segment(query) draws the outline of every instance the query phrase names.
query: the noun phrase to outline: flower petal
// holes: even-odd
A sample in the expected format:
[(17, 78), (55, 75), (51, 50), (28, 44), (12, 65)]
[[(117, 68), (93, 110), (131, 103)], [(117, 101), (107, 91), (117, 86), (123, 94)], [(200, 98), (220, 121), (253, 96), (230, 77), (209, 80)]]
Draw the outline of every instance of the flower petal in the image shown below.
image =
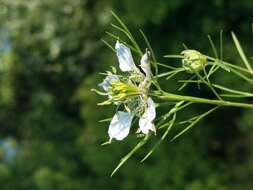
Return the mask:
[(155, 119), (156, 115), (155, 105), (152, 99), (149, 97), (147, 101), (147, 108), (144, 113), (139, 120), (139, 128), (142, 133), (147, 134), (148, 134), (150, 130), (151, 131), (156, 132), (155, 125), (154, 127), (153, 120)]
[(147, 101), (147, 114), (151, 121), (153, 121), (155, 119), (156, 115), (155, 104), (152, 99), (152, 98), (149, 97)]
[(117, 41), (115, 46), (117, 57), (118, 57), (119, 65), (120, 68), (123, 72), (136, 70), (137, 68), (134, 63), (130, 48), (129, 48), (123, 44)]
[(108, 131), (110, 139), (110, 141), (114, 138), (117, 140), (123, 140), (129, 133), (133, 117), (133, 115), (127, 112), (119, 111), (114, 115), (114, 116), (112, 120), (111, 121)]
[(151, 71), (149, 57), (149, 51), (145, 51), (147, 52), (142, 56), (140, 63), (141, 61), (141, 67), (144, 72), (145, 72), (146, 76), (146, 78), (150, 79), (151, 77)]
[(103, 81), (103, 82), (98, 85), (100, 86), (106, 91), (108, 91), (108, 89), (110, 86), (112, 81), (114, 80), (118, 81), (120, 79), (115, 75), (108, 75)]
[(142, 116), (139, 120), (139, 128), (138, 133), (139, 131), (145, 134), (146, 134), (150, 133), (148, 132), (151, 131), (155, 132), (156, 130), (154, 124), (152, 122), (151, 123), (147, 117)]

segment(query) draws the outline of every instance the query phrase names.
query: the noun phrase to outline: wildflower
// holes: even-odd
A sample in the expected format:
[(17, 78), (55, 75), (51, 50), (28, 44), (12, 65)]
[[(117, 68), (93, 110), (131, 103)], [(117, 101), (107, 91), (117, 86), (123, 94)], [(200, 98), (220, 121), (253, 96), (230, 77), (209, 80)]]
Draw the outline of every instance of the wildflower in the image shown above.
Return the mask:
[(182, 60), (182, 64), (184, 68), (185, 68), (187, 72), (192, 73), (197, 72), (201, 70), (202, 70), (205, 65), (207, 58), (206, 60), (206, 56), (205, 56), (199, 52), (195, 50), (185, 50), (180, 53), (185, 57)]
[(115, 46), (117, 57), (118, 57), (119, 67), (122, 72), (126, 72), (128, 76), (123, 76), (110, 73), (108, 75), (99, 86), (101, 86), (104, 90), (108, 96), (108, 100), (102, 103), (102, 105), (105, 104), (115, 103), (119, 108), (122, 104), (125, 111), (117, 111), (113, 117), (110, 123), (108, 131), (110, 139), (109, 138), (110, 143), (113, 138), (117, 140), (123, 140), (129, 133), (132, 122), (134, 116), (139, 117), (139, 128), (137, 132), (141, 132), (147, 134), (151, 131), (155, 132), (156, 130), (153, 122), (156, 116), (155, 104), (152, 99), (153, 98), (148, 97), (148, 90), (151, 83), (152, 72), (151, 71), (148, 50), (142, 57), (140, 66), (144, 74), (143, 74), (135, 64), (132, 56), (131, 51), (128, 47), (121, 43), (117, 41)]

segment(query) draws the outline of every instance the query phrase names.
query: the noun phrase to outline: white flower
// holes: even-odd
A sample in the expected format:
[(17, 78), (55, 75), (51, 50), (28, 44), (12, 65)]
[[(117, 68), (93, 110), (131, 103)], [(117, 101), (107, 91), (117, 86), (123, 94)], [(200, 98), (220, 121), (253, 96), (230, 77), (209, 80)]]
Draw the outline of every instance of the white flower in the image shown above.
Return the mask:
[(115, 46), (116, 52), (118, 58), (119, 64), (119, 68), (120, 66), (121, 71), (125, 72), (127, 71), (131, 71), (138, 70), (135, 64), (134, 63), (130, 48), (129, 48), (123, 44), (117, 41)]
[(151, 131), (156, 132), (155, 125), (154, 127), (153, 120), (155, 119), (156, 115), (155, 105), (152, 99), (149, 97), (147, 100), (147, 107), (144, 113), (139, 120), (139, 131), (140, 131), (145, 134), (148, 134), (150, 130)]
[(133, 117), (133, 115), (127, 112), (119, 111), (114, 115), (114, 116), (110, 123), (108, 131), (110, 139), (109, 141), (112, 142), (110, 141), (114, 138), (117, 140), (123, 140), (129, 133)]
[(155, 104), (151, 98), (147, 96), (148, 89), (149, 87), (152, 74), (150, 66), (149, 53), (148, 51), (143, 55), (140, 61), (141, 65), (140, 65), (145, 75), (137, 68), (134, 62), (130, 49), (123, 44), (117, 41), (115, 47), (120, 69), (124, 72), (128, 71), (135, 71), (131, 73), (129, 78), (120, 77), (120, 78), (116, 75), (108, 75), (100, 85), (106, 92), (109, 97), (109, 101), (114, 103), (118, 105), (123, 104), (126, 111), (117, 111), (110, 123), (108, 131), (110, 139), (110, 143), (114, 137), (117, 140), (123, 140), (129, 133), (133, 118), (135, 115), (140, 117), (139, 122), (139, 127), (138, 132), (141, 132), (147, 135), (150, 131), (157, 132), (153, 123), (156, 116)]

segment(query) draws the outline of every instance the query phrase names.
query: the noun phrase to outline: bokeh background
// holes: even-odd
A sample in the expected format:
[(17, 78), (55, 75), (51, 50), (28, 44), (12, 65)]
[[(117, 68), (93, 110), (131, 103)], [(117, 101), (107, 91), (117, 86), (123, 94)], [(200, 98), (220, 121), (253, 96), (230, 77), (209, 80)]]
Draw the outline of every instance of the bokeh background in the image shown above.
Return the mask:
[[(163, 54), (178, 53), (182, 50), (182, 41), (190, 47), (211, 55), (211, 49), (206, 36), (211, 34), (216, 44), (218, 44), (220, 30), (224, 29), (224, 57), (229, 61), (239, 64), (240, 60), (230, 38), (230, 31), (235, 30), (248, 56), (252, 56), (253, 33), (252, 32), (253, 4), (252, 0), (235, 1), (231, 0), (169, 0), (26, 0), (0, 0), (0, 190), (82, 190), (86, 189), (149, 190), (204, 190), (253, 190), (253, 112), (249, 110), (235, 109), (222, 109), (208, 117), (192, 130), (173, 143), (165, 141), (145, 163), (138, 162), (152, 146), (153, 142), (149, 143), (124, 165), (114, 177), (110, 179), (110, 173), (119, 161), (138, 141), (133, 134), (124, 141), (105, 146), (99, 145), (107, 140), (107, 123), (98, 123), (99, 120), (113, 116), (113, 107), (98, 107), (96, 103), (103, 100), (91, 91), (102, 79), (99, 73), (107, 69), (112, 65), (117, 66), (117, 60), (113, 52), (101, 42), (102, 38), (107, 39), (105, 31), (113, 31), (109, 24), (115, 21), (109, 11), (114, 10), (127, 24), (141, 44), (145, 47), (138, 29), (143, 29), (150, 41), (160, 62), (173, 62), (162, 58)], [(216, 76), (230, 87), (252, 89), (241, 81), (228, 75), (221, 74)], [(191, 113), (198, 113), (198, 107), (193, 107)], [(208, 90), (200, 94), (209, 97)], [(168, 87), (175, 84), (167, 82)], [(160, 135), (153, 139), (155, 143)]]

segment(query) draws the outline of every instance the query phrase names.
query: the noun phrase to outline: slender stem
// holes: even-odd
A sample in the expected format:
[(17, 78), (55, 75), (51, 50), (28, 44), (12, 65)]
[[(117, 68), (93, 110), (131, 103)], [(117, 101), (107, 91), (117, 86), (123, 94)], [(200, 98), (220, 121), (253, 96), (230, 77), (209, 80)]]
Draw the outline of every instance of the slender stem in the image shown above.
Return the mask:
[(205, 78), (206, 76), (207, 81), (201, 76), (199, 72), (198, 72), (193, 69), (192, 69), (194, 72), (200, 79), (203, 83), (207, 85), (219, 100), (223, 100), (222, 99), (213, 87), (208, 77), (207, 76), (207, 75), (204, 68)]
[[(232, 72), (239, 77), (242, 78), (251, 84), (253, 84), (253, 79), (250, 78), (238, 71), (239, 70), (243, 72), (245, 72), (249, 74), (253, 74), (248, 70), (246, 69), (236, 65), (234, 65), (224, 61), (220, 60), (221, 61), (222, 61), (223, 64), (229, 67), (230, 71)], [(209, 57), (211, 56), (206, 56), (208, 59), (214, 62), (215, 62), (215, 58)], [(211, 77), (209, 76), (215, 72), (216, 71), (212, 71), (208, 77)], [(218, 68), (217, 66), (216, 68)]]
[(132, 150), (125, 156), (122, 158), (120, 162), (117, 166), (113, 171), (111, 174), (111, 178), (116, 172), (117, 170), (118, 172), (118, 170), (131, 156), (139, 149), (147, 142), (151, 135), (152, 134), (147, 134)]
[(253, 109), (253, 104), (249, 104), (245, 103), (235, 102), (219, 100), (215, 100), (203, 98), (188, 96), (179, 95), (165, 92), (156, 91), (153, 93), (150, 94), (158, 98), (166, 100), (175, 101), (186, 101), (194, 103), (200, 103), (216, 105), (222, 106), (239, 107), (244, 108), (248, 108)]
[[(246, 69), (237, 65), (232, 64), (228, 62), (221, 60), (219, 60), (223, 62), (222, 63), (226, 65), (239, 70), (245, 72), (249, 74), (251, 74), (250, 71), (249, 71)], [(215, 61), (216, 59), (212, 57), (205, 55), (209, 60)]]

